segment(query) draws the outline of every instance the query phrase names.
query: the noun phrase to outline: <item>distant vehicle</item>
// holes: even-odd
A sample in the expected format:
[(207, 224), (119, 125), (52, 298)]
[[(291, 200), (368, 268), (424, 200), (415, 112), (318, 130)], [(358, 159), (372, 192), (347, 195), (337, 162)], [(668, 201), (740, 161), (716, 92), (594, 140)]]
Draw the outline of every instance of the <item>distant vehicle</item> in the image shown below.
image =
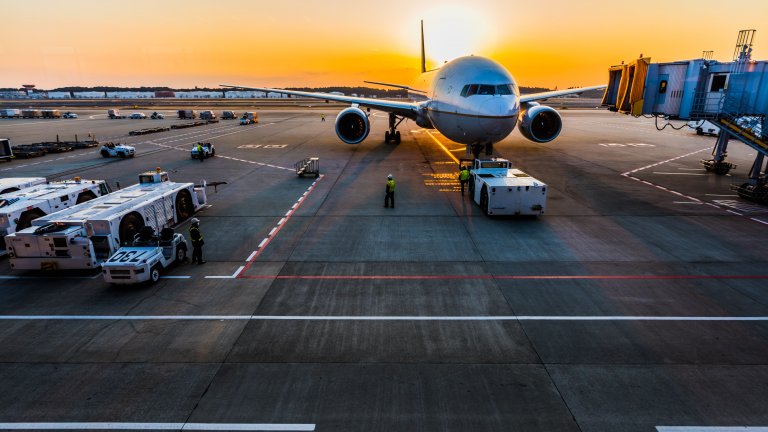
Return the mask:
[(75, 119), (78, 118), (78, 114), (70, 112), (67, 112), (61, 117), (66, 118), (71, 118)]
[(163, 114), (157, 112), (153, 112), (151, 116), (149, 117), (152, 119), (163, 119), (165, 118)]
[(131, 119), (146, 119), (147, 116), (143, 113), (138, 113), (132, 113), (130, 116)]
[(183, 235), (175, 232), (172, 228), (162, 228), (159, 238), (152, 227), (144, 226), (135, 236), (131, 245), (121, 247), (111, 257), (101, 264), (105, 281), (114, 284), (134, 284), (149, 281), (155, 284), (160, 278), (160, 272), (174, 264), (186, 260), (187, 243)]
[(21, 116), (21, 110), (17, 109), (0, 109), (0, 118), (17, 118)]
[(214, 120), (218, 117), (216, 115), (213, 111), (207, 110), (205, 110), (200, 112), (200, 119), (205, 120)]
[(0, 139), (0, 159), (7, 161), (5, 162), (9, 162), (13, 159), (13, 154), (9, 139)]
[(104, 144), (101, 148), (100, 153), (102, 157), (106, 158), (110, 157), (131, 158), (135, 156), (135, 147), (120, 144), (116, 144), (109, 142)]
[(179, 119), (195, 119), (196, 117), (196, 111), (192, 110), (178, 110), (177, 114)]
[(242, 125), (247, 125), (253, 123), (258, 123), (258, 114), (254, 112), (245, 112), (241, 118), (240, 123)]
[[(204, 158), (209, 158), (215, 156), (215, 148), (212, 143), (208, 142), (204, 143), (200, 143), (201, 144), (203, 151)], [(192, 148), (191, 153), (191, 159), (199, 159), (198, 147), (196, 143)]]
[(40, 111), (41, 116), (44, 118), (61, 118), (61, 114), (59, 110), (53, 109), (44, 109)]
[(223, 111), (222, 115), (222, 119), (227, 120), (232, 119), (236, 119), (237, 117), (236, 113), (233, 111)]
[(109, 109), (108, 112), (108, 117), (111, 119), (124, 119), (125, 117), (125, 115), (120, 114), (120, 111), (116, 109)]

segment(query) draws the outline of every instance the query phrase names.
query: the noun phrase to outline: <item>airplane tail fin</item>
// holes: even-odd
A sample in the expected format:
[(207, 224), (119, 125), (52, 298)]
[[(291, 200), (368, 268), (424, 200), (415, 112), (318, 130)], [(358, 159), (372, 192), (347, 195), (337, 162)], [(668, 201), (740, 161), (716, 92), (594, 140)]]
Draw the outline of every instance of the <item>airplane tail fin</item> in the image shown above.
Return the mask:
[(426, 72), (426, 65), (425, 52), (424, 39), (423, 20), (421, 20), (421, 72), (424, 73)]

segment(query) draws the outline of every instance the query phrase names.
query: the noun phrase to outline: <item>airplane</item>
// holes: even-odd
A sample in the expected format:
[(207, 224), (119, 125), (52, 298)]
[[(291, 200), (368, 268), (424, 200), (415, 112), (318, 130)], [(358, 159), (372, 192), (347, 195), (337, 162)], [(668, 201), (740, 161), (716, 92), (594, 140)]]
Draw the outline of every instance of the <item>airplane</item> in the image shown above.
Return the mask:
[(335, 130), (338, 137), (347, 144), (360, 144), (370, 133), (370, 123), (367, 113), (360, 108), (379, 110), (389, 113), (389, 127), (384, 136), (385, 143), (400, 143), (401, 135), (397, 128), (405, 119), (411, 119), (421, 128), (435, 129), (449, 139), (467, 146), (467, 151), (478, 157), (483, 147), (487, 155), (493, 155), (493, 144), (506, 138), (519, 122), (519, 129), (524, 137), (538, 143), (546, 143), (553, 140), (560, 134), (562, 127), (561, 117), (555, 109), (541, 105), (536, 101), (593, 90), (605, 89), (605, 85), (520, 95), (515, 79), (502, 65), (490, 59), (478, 56), (468, 56), (460, 57), (446, 63), (439, 68), (427, 71), (425, 58), (423, 20), (421, 26), (421, 74), (411, 86), (373, 81), (364, 82), (407, 90), (410, 101), (395, 101), (330, 94), (269, 88), (220, 85), (224, 87), (349, 103), (351, 107), (342, 110), (335, 120)]

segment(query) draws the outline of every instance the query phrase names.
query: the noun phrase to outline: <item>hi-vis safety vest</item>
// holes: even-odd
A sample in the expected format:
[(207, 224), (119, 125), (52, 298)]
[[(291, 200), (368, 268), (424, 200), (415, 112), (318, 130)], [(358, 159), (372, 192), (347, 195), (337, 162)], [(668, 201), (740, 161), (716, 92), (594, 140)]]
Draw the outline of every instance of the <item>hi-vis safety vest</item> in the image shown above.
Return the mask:
[(460, 181), (464, 181), (468, 180), (469, 176), (469, 171), (465, 169), (460, 171), (460, 175), (459, 177)]
[(203, 239), (199, 229), (197, 226), (191, 226), (189, 229), (190, 236), (192, 241), (193, 245), (196, 244), (200, 243)]
[(387, 192), (394, 192), (395, 190), (395, 182), (393, 179), (389, 179), (387, 182)]

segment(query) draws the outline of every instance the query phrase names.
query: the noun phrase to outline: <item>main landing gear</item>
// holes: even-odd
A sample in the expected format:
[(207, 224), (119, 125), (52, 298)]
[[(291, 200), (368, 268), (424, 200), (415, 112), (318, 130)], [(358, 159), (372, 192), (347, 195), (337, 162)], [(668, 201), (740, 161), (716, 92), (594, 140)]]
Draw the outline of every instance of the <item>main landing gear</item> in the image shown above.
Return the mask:
[(468, 152), (470, 149), (474, 158), (479, 158), (481, 150), (485, 149), (486, 156), (493, 156), (493, 142), (488, 142), (486, 143), (479, 143), (468, 145)]
[(398, 117), (393, 113), (389, 113), (389, 130), (385, 132), (385, 143), (389, 143), (390, 141), (396, 144), (400, 144), (401, 140), (401, 136), (400, 131), (397, 131), (396, 128), (406, 117)]

